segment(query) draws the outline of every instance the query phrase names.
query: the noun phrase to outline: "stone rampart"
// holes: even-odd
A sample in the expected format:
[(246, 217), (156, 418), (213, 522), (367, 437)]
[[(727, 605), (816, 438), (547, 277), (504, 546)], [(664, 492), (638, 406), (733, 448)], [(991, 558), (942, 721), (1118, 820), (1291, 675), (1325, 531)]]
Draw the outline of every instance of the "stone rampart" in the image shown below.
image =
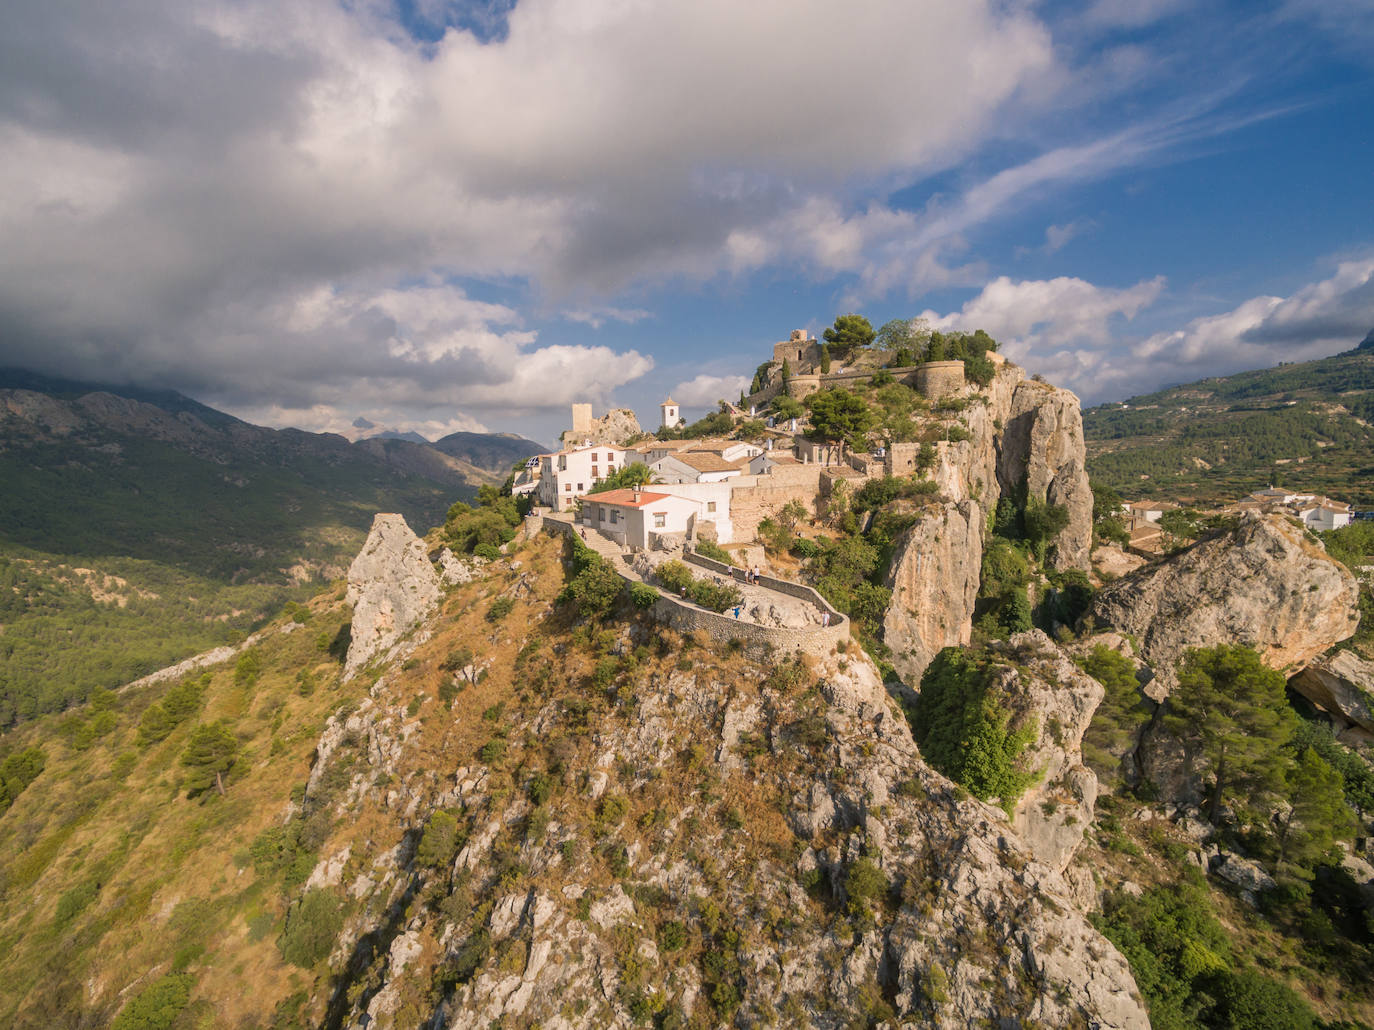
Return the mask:
[[(830, 626), (802, 629), (767, 627), (710, 611), (686, 599), (670, 595), (655, 584), (648, 584), (660, 594), (651, 610), (656, 620), (682, 633), (702, 632), (715, 642), (726, 643), (737, 640), (756, 653), (799, 651), (817, 656), (829, 654), (842, 642), (849, 639), (849, 622), (811, 588), (770, 577), (760, 577), (760, 585), (806, 600), (831, 613)], [(688, 562), (743, 581), (743, 571), (686, 551), (683, 556)], [(540, 518), (540, 527), (551, 535), (575, 538), (579, 528), (571, 522), (555, 518)], [(622, 556), (604, 556), (618, 575), (631, 584), (645, 582), (625, 562)]]
[(928, 399), (934, 401), (962, 391), (965, 385), (964, 363), (957, 361), (932, 361), (919, 366), (916, 371), (917, 380), (916, 385), (917, 390)]

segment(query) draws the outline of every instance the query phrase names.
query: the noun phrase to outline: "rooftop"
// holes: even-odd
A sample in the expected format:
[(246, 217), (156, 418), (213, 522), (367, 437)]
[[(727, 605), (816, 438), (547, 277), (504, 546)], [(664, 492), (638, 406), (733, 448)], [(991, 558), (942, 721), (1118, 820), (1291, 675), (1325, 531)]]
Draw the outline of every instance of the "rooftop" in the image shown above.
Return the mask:
[(640, 508), (667, 499), (673, 495), (646, 491), (638, 491), (626, 488), (622, 488), (585, 495), (582, 500), (622, 507)]

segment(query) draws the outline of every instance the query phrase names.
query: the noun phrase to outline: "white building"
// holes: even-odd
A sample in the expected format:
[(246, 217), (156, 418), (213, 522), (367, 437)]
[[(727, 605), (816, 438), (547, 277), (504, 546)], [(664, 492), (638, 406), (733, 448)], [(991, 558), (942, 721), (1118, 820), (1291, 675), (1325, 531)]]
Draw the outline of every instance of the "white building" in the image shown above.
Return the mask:
[(626, 451), (618, 448), (591, 444), (540, 456), (538, 502), (560, 512), (572, 507), (575, 500), (585, 495), (596, 481), (614, 474), (625, 466)]
[(670, 398), (660, 403), (662, 421), (661, 425), (668, 428), (676, 428), (682, 421), (679, 405)]
[(1330, 531), (1350, 524), (1352, 520), (1352, 513), (1349, 505), (1342, 502), (1334, 502), (1323, 498), (1318, 502), (1300, 505), (1297, 513), (1306, 528), (1314, 532)]
[(618, 489), (587, 495), (583, 500), (581, 522), (626, 546), (649, 549), (653, 536), (674, 535), (685, 537), (693, 530), (702, 507), (698, 501), (665, 493), (639, 489)]
[(670, 484), (720, 482), (743, 474), (741, 465), (724, 460), (717, 454), (707, 451), (682, 451), (660, 458), (649, 465), (657, 483)]
[(728, 462), (739, 462), (762, 453), (764, 448), (746, 441), (734, 440), (700, 440), (692, 443), (688, 450), (695, 452), (707, 452), (717, 454), (724, 460)]
[(769, 474), (774, 468), (799, 465), (801, 463), (787, 451), (769, 451), (749, 458), (748, 474), (755, 476)]

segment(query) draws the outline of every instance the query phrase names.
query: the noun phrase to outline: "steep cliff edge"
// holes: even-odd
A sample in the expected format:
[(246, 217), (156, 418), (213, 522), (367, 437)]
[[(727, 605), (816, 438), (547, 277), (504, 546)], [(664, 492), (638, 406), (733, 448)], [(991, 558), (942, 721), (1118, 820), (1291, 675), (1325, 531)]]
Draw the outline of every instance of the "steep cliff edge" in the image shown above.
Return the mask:
[(1180, 553), (1147, 566), (1109, 584), (1095, 598), (1090, 617), (1100, 626), (1111, 626), (1138, 639), (1140, 655), (1156, 677), (1146, 689), (1154, 700), (1162, 700), (1176, 684), (1176, 667), (1188, 648), (1230, 643), (1254, 647), (1272, 669), (1296, 668), (1353, 633), (1358, 626), (1357, 584), (1351, 573), (1284, 516), (1247, 514), (1235, 530), (1201, 542)]
[(433, 610), (440, 597), (440, 575), (428, 559), (424, 545), (399, 514), (377, 514), (367, 540), (349, 568), (347, 601), (354, 609), (345, 673), (347, 680), (377, 655), (394, 646), (402, 636)]
[(1005, 365), (960, 416), (969, 439), (937, 443), (937, 461), (929, 476), (947, 502), (941, 512), (923, 518), (900, 536), (885, 583), (894, 593), (884, 621), (884, 641), (893, 651), (893, 664), (906, 682), (915, 684), (940, 647), (968, 643), (979, 585), (987, 516), (1003, 497), (1022, 507), (1030, 500), (1065, 508), (1069, 521), (1048, 546), (1048, 564), (1055, 569), (1089, 569), (1092, 498), (1085, 467), (1085, 452), (1078, 398), (1071, 392), (1025, 378), (1022, 369)]

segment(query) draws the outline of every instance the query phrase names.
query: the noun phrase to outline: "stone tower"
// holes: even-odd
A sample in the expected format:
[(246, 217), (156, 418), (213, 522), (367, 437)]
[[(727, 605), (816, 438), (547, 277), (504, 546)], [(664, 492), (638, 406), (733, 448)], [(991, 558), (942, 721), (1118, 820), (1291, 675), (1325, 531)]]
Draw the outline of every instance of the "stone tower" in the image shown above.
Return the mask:
[(592, 405), (588, 403), (573, 403), (571, 407), (572, 415), (572, 425), (571, 432), (574, 439), (589, 433), (592, 427)]

